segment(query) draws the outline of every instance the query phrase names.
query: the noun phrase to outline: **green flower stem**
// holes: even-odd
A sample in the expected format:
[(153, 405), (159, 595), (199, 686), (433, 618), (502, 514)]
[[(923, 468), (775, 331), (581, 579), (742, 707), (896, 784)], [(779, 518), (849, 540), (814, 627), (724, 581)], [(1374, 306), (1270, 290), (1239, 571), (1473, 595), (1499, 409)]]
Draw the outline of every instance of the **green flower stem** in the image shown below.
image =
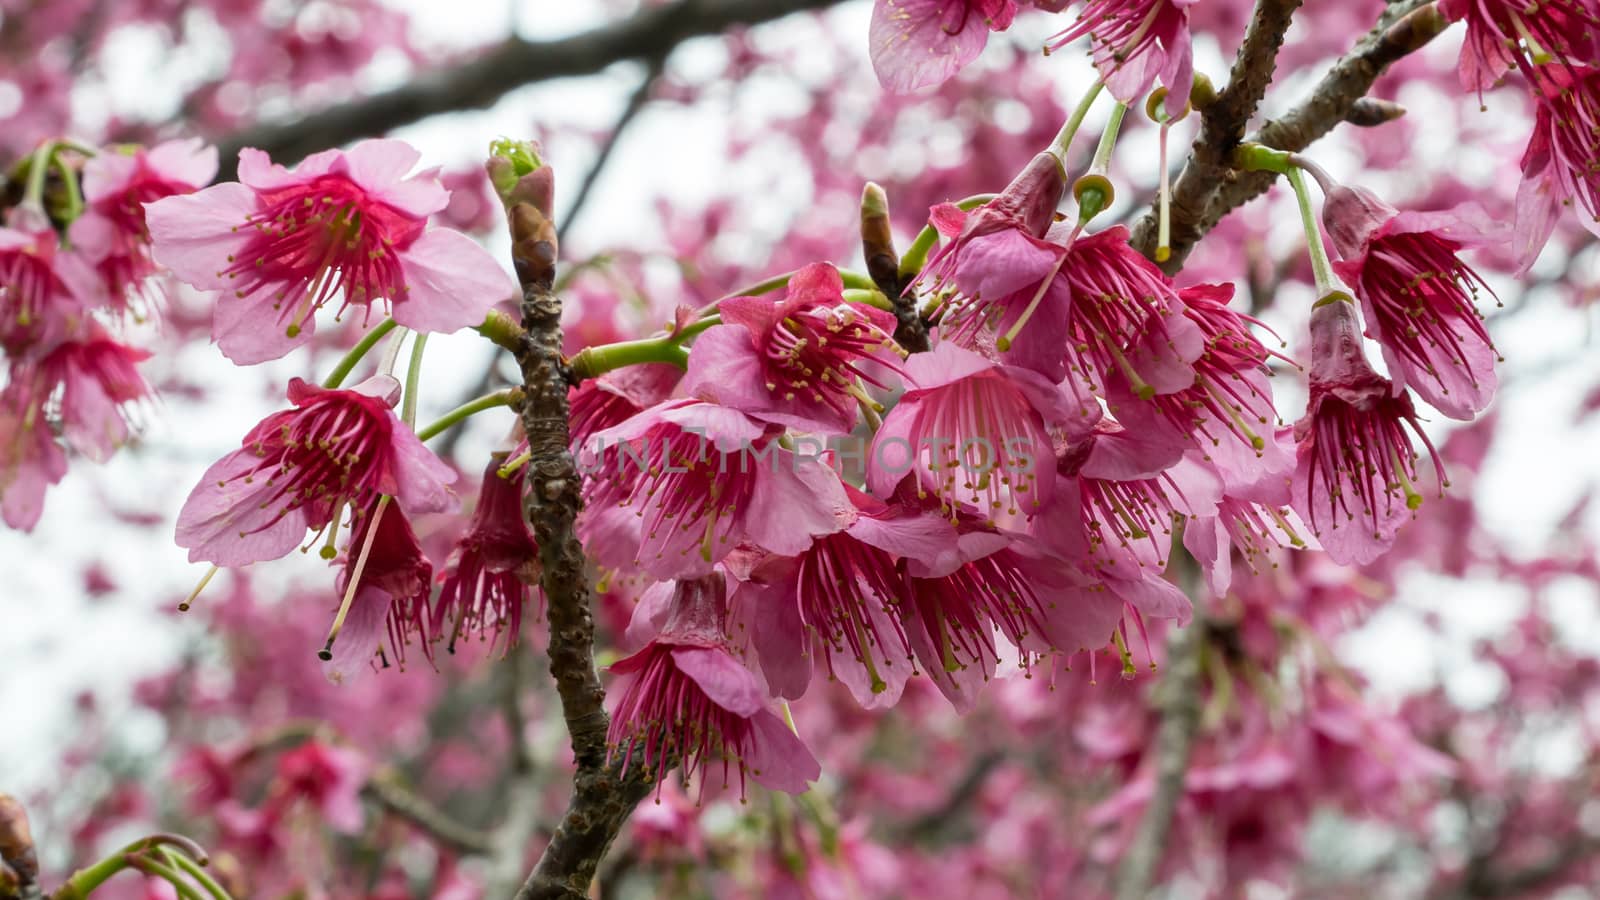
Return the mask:
[(1120, 128), (1127, 110), (1127, 105), (1119, 102), (1113, 109), (1096, 149), (1091, 166), (1093, 170), (1104, 172), (1109, 168), (1110, 159), (1120, 132)]
[(366, 334), (339, 362), (322, 385), (329, 390), (339, 388), (345, 379), (366, 354), (391, 331), (398, 325), (392, 318), (387, 318)]
[(405, 424), (414, 426), (420, 382), (420, 377), (426, 342), (428, 335), (424, 333), (417, 333), (414, 339), (405, 384), (402, 405), (402, 420)]
[(57, 145), (55, 141), (48, 141), (38, 147), (29, 159), (27, 176), (22, 204), (42, 211), (44, 187), (49, 166)]
[(686, 326), (673, 336), (680, 344), (689, 340), (712, 327), (722, 324), (723, 320), (720, 314), (710, 314)]
[(631, 365), (656, 362), (673, 364), (686, 368), (689, 351), (683, 347), (676, 337), (660, 337), (585, 348), (569, 360), (569, 365), (575, 377), (585, 379)]
[(1084, 226), (1113, 202), (1115, 195), (1114, 187), (1108, 175), (1110, 160), (1120, 133), (1120, 128), (1127, 110), (1127, 104), (1118, 103), (1114, 108), (1099, 141), (1089, 170), (1074, 183), (1073, 192), (1079, 207), (1078, 223), (1080, 228)]
[(438, 419), (416, 432), (418, 439), (425, 442), (442, 433), (473, 415), (483, 411), (495, 408), (514, 405), (520, 395), (520, 389), (511, 388), (482, 396), (466, 403), (446, 413)]
[[(84, 201), (79, 180), (67, 165), (58, 151), (51, 159), (60, 172), (67, 199), (67, 206), (65, 221), (69, 224), (77, 219), (84, 209)], [(60, 145), (57, 150), (64, 149), (66, 145)]]
[(1066, 158), (1076, 134), (1085, 118), (1104, 86), (1103, 80), (1097, 80), (1081, 100), (1059, 132), (1049, 149), (1065, 166), (1067, 162)]
[(184, 877), (181, 872), (159, 859), (156, 854), (134, 854), (129, 861), (129, 866), (147, 875), (158, 877), (172, 885), (181, 900), (205, 900)]
[(876, 289), (876, 284), (869, 275), (841, 268), (838, 270), (845, 288), (849, 289), (872, 290)]
[(178, 835), (163, 833), (141, 838), (115, 851), (99, 861), (76, 872), (59, 888), (51, 896), (51, 900), (82, 900), (116, 874), (134, 865), (140, 854), (166, 844), (174, 846), (199, 860), (207, 859), (204, 850), (190, 839)]
[(1303, 171), (1294, 154), (1253, 143), (1244, 143), (1234, 150), (1233, 167), (1245, 171), (1264, 171), (1285, 175), (1295, 193), (1314, 273), (1319, 296), (1325, 297), (1343, 291), (1334, 275), (1311, 204), (1309, 191), (1305, 181)]
[(1325, 296), (1341, 291), (1333, 274), (1327, 252), (1311, 206), (1309, 192), (1303, 173), (1299, 168), (1291, 168), (1287, 176), (1295, 192), (1309, 250), (1319, 296)]
[(162, 847), (161, 852), (168, 864), (186, 873), (204, 888), (213, 900), (233, 900), (229, 894), (200, 864), (181, 853), (171, 852)]
[(844, 290), (843, 295), (846, 302), (869, 305), (887, 311), (893, 311), (893, 302), (881, 292), (875, 289), (857, 289), (853, 288)]
[[(920, 273), (938, 237), (936, 229), (930, 224), (924, 227), (900, 259), (899, 274), (903, 284)], [(999, 195), (993, 194), (979, 194), (959, 201), (954, 205), (965, 211), (970, 211), (995, 199)]]
[(515, 353), (521, 349), (524, 332), (520, 325), (511, 317), (498, 311), (490, 311), (483, 323), (473, 329), (502, 349)]

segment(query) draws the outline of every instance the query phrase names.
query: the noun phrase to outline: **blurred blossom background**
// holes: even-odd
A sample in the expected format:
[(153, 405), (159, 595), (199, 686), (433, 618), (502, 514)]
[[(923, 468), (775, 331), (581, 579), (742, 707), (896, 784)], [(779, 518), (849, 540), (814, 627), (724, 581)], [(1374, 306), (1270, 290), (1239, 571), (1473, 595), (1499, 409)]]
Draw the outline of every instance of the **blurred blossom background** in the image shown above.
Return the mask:
[[(1422, 412), (1451, 474), (1448, 494), (1428, 497), (1390, 555), (1357, 570), (1301, 553), (1208, 599), (1191, 769), (1162, 862), (1160, 897), (1588, 897), (1599, 880), (1600, 571), (1595, 570), (1600, 393), (1594, 305), (1600, 250), (1569, 213), (1532, 272), (1516, 278), (1505, 246), (1472, 256), (1496, 296), (1479, 298), (1502, 362), (1496, 402), (1473, 424)], [(196, 836), (250, 897), (479, 897), (494, 877), (482, 841), (506, 815), (507, 693), (521, 704), (520, 735), (534, 754), (539, 821), (553, 824), (564, 804), (570, 753), (531, 614), (518, 651), (467, 639), (461, 652), (331, 685), (316, 660), (333, 604), (329, 565), (313, 551), (219, 575), (186, 613), (175, 608), (206, 571), (172, 542), (175, 514), (202, 472), (282, 401), (289, 377), (320, 378), (354, 339), (360, 316), (321, 332), (312, 352), (242, 369), (208, 343), (209, 298), (175, 284), (162, 311), (130, 332), (155, 354), (142, 370), (161, 398), (139, 409), (140, 437), (103, 466), (76, 459), (32, 533), (0, 530), (0, 788), (28, 804), (45, 871), (61, 875), (156, 827)], [(856, 206), (865, 180), (885, 186), (902, 248), (935, 203), (999, 189), (1051, 138), (1095, 76), (1084, 52), (1038, 52), (1068, 20), (1029, 8), (952, 82), (908, 97), (885, 94), (868, 63), (868, 0), (853, 0), (682, 41), (569, 76), (511, 86), (483, 108), (457, 110), (394, 126), (455, 193), (439, 222), (470, 232), (511, 268), (502, 216), (480, 168), (494, 137), (538, 138), (557, 174), (568, 349), (649, 333), (689, 306), (818, 259), (861, 268)], [(863, 710), (822, 676), (793, 712), (825, 775), (806, 796), (668, 786), (644, 802), (600, 872), (601, 896), (1090, 897), (1103, 894), (1149, 798), (1167, 629), (1154, 622), (1135, 678), (1121, 678), (1119, 660), (1032, 674), (1005, 667), (965, 718), (919, 678), (893, 710)], [(645, 1), (199, 0), (0, 0), (0, 155), (8, 164), (51, 135), (100, 142), (197, 135), (223, 144), (463, 65), (511, 37), (538, 43), (594, 34), (660, 4)], [(1533, 105), (1513, 84), (1476, 96), (1458, 84), (1459, 26), (1395, 65), (1372, 92), (1406, 107), (1404, 118), (1369, 129), (1343, 125), (1309, 152), (1338, 178), (1370, 188), (1399, 208), (1435, 209), (1475, 200), (1491, 221), (1509, 222)], [(1313, 288), (1292, 194), (1281, 183), (1205, 237), (1179, 282), (1229, 281), (1290, 357), (1303, 360)], [(1384, 11), (1382, 0), (1306, 4), (1291, 28), (1261, 116), (1289, 110)], [(474, 395), (521, 381), (511, 360), (470, 331), (430, 341), (418, 421), (429, 421)], [(1131, 113), (1115, 158), (1116, 201), (1104, 217), (1129, 223), (1148, 209), (1158, 177), (1157, 128)], [(1192, 8), (1196, 68), (1222, 83), (1252, 6), (1243, 0), (1201, 0)], [(504, 448), (511, 416), (483, 415), (433, 445), (474, 486), (490, 451)], [(602, 665), (620, 657), (637, 591), (619, 583), (600, 599)], [(274, 817), (307, 747), (333, 748), (332, 773), (282, 818)], [(442, 843), (396, 807), (394, 785), (465, 827), (463, 840)], [(1305, 409), (1304, 373), (1280, 363), (1272, 388), (1286, 424)], [(415, 523), (437, 562), (464, 526), (444, 516)], [(1195, 135), (1194, 116), (1172, 127), (1174, 167)], [(1097, 136), (1110, 106), (1098, 105), (1082, 131)]]

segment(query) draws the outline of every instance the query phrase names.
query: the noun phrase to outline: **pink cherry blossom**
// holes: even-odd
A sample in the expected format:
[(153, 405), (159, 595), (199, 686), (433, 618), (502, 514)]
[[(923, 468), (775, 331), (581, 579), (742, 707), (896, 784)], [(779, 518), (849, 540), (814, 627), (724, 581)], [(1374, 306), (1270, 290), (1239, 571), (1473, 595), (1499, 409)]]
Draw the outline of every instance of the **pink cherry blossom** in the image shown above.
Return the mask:
[(58, 387), (62, 390), (56, 407), (64, 437), (71, 448), (97, 462), (104, 462), (123, 444), (127, 442), (135, 429), (130, 416), (138, 403), (153, 398), (154, 392), (137, 371), (137, 365), (153, 354), (117, 342), (100, 326), (91, 323), (85, 339), (63, 342), (39, 361), (36, 372), (45, 395), (53, 394)]
[(741, 797), (744, 793), (746, 775), (772, 789), (798, 794), (820, 776), (820, 766), (799, 738), (767, 706), (758, 679), (731, 653), (725, 633), (726, 586), (719, 575), (677, 583), (671, 601), (671, 613), (661, 633), (642, 650), (610, 666), (612, 672), (629, 676), (613, 713), (607, 739), (611, 758), (620, 760), (622, 769), (642, 765), (661, 784), (671, 765), (680, 765), (685, 781), (701, 770), (709, 778), (711, 757), (722, 756), (724, 785), (729, 782), (729, 764), (736, 766)]
[(856, 423), (859, 402), (872, 402), (863, 387), (887, 388), (881, 368), (899, 368), (892, 337), (896, 324), (893, 313), (844, 301), (843, 283), (835, 267), (817, 262), (793, 274), (783, 298), (743, 297), (724, 300), (718, 308), (724, 324), (712, 327), (696, 338), (682, 386), (683, 392), (743, 411), (756, 418), (805, 431), (828, 434), (848, 432)]
[(416, 635), (430, 661), (433, 656), (432, 615), (428, 607), (434, 572), (405, 513), (391, 503), (374, 502), (371, 506), (353, 507), (350, 534), (336, 588), (340, 597), (351, 596), (350, 609), (341, 621), (338, 617), (323, 656), (330, 679), (342, 683), (358, 675), (376, 652), (387, 666), (391, 658), (403, 666), (407, 646)]
[(887, 91), (903, 93), (944, 82), (974, 60), (981, 53), (991, 31), (1001, 32), (1009, 28), (1016, 12), (1015, 0), (875, 0), (869, 34), (871, 59), (879, 80)]
[(1365, 189), (1329, 185), (1323, 217), (1329, 235), (1342, 260), (1335, 263), (1335, 271), (1352, 286), (1363, 308), (1368, 336), (1380, 342), (1388, 369), (1399, 387), (1410, 387), (1423, 399), (1451, 418), (1469, 420), (1489, 404), (1497, 383), (1494, 368), (1497, 355), (1475, 303), (1479, 287), (1490, 290), (1481, 277), (1457, 257), (1460, 249), (1485, 240), (1471, 224), (1486, 218), (1480, 209), (1455, 213), (1401, 213)]
[(1408, 393), (1395, 393), (1392, 383), (1372, 370), (1362, 351), (1359, 324), (1352, 305), (1341, 299), (1324, 300), (1313, 314), (1310, 395), (1306, 416), (1294, 426), (1298, 452), (1293, 484), (1293, 505), (1337, 563), (1354, 564), (1370, 563), (1385, 551), (1402, 525), (1424, 501), (1415, 485), (1419, 479), (1418, 459), (1408, 427), (1430, 452), (1442, 490), (1443, 470), (1431, 443), (1422, 432)]
[(1544, 66), (1535, 80), (1537, 108), (1534, 130), (1521, 161), (1523, 179), (1516, 195), (1516, 246), (1522, 274), (1528, 271), (1553, 231), (1563, 208), (1571, 207), (1583, 227), (1600, 236), (1600, 145), (1600, 69), (1580, 66)]
[(917, 281), (929, 291), (946, 297), (940, 323), (941, 336), (967, 347), (978, 345), (985, 329), (995, 332), (1005, 362), (1034, 369), (1058, 382), (1064, 375), (1060, 323), (1065, 313), (1056, 293), (1045, 294), (1045, 285), (1062, 265), (1068, 249), (1044, 239), (1067, 183), (1061, 162), (1053, 153), (1039, 153), (998, 197), (969, 214), (948, 203), (934, 208), (929, 219), (947, 240), (933, 255)]
[(503, 633), (508, 647), (519, 639), (523, 613), (538, 578), (538, 550), (524, 515), (522, 497), (526, 470), (523, 466), (503, 478), (499, 473), (503, 458), (493, 455), (485, 469), (468, 533), (459, 540), (448, 562), (430, 627), (435, 636), (446, 634), (446, 619), (452, 620), (447, 647), (452, 654), (463, 631), (475, 631), (493, 645)]
[(39, 380), (30, 376), (18, 378), (18, 370), (13, 368), (11, 384), (0, 390), (0, 513), (8, 527), (30, 532), (37, 524), (43, 511), (45, 493), (50, 486), (59, 483), (68, 470), (66, 456), (54, 437), (45, 408), (49, 395), (39, 390)]
[(971, 710), (982, 687), (993, 675), (999, 658), (994, 636), (997, 629), (1018, 649), (1024, 666), (1034, 656), (1057, 651), (1070, 654), (1082, 649), (1094, 650), (1108, 643), (1123, 614), (1123, 601), (1050, 554), (1026, 536), (975, 529), (959, 536), (956, 555), (935, 566), (908, 563), (902, 615), (907, 638), (924, 671), (959, 713)]
[(155, 258), (192, 287), (221, 292), (215, 311), (213, 335), (227, 357), (242, 365), (278, 358), (311, 338), (317, 309), (339, 297), (341, 310), (360, 306), (368, 317), (374, 304), (384, 303), (400, 324), (423, 332), (448, 332), (479, 324), (492, 306), (515, 292), (510, 278), (484, 249), (458, 231), (426, 227), (429, 216), (444, 208), (449, 199), (432, 170), (408, 176), (420, 157), (417, 151), (399, 140), (364, 140), (348, 151), (331, 150), (309, 156), (291, 171), (272, 163), (264, 152), (248, 148), (240, 152), (239, 182), (217, 185), (191, 195), (168, 197), (145, 206)]
[(1057, 50), (1084, 36), (1090, 36), (1095, 62), (1111, 93), (1120, 101), (1133, 104), (1146, 94), (1158, 76), (1169, 92), (1165, 104), (1168, 115), (1177, 116), (1187, 105), (1193, 77), (1193, 61), (1187, 9), (1199, 0), (1088, 0), (1074, 25), (1054, 36), (1048, 49)]
[(92, 270), (79, 254), (62, 250), (55, 230), (41, 215), (18, 206), (8, 213), (5, 227), (0, 227), (0, 346), (11, 358), (42, 353), (71, 335), (90, 309), (99, 305), (101, 299)]
[(1194, 362), (1206, 351), (1206, 334), (1186, 313), (1186, 305), (1160, 270), (1129, 246), (1127, 227), (1117, 225), (1090, 236), (1076, 238), (1051, 290), (1064, 292), (1067, 313), (1064, 325), (1068, 388), (1082, 405), (1105, 391), (1105, 379), (1113, 372), (1119, 373), (1134, 396), (1142, 400), (1183, 391), (1195, 384)]
[(1600, 14), (1592, 0), (1543, 0), (1534, 4), (1517, 0), (1439, 0), (1439, 10), (1448, 20), (1467, 22), (1458, 71), (1462, 87), (1481, 93), (1495, 85), (1513, 64), (1530, 76), (1535, 69), (1529, 55), (1545, 56), (1558, 65), (1593, 63), (1600, 54)]
[(1170, 460), (1148, 454), (1134, 434), (1109, 423), (1102, 423), (1094, 437), (1058, 448), (1055, 458), (1055, 489), (1044, 509), (1029, 523), (1029, 531), (1052, 552), (1070, 561), (1084, 574), (1143, 615), (1188, 621), (1189, 601), (1178, 588), (1160, 577), (1170, 558), (1173, 521), (1214, 515), (1224, 486), (1212, 467), (1197, 459)]
[(188, 549), (190, 561), (206, 560), (220, 566), (236, 566), (281, 557), (300, 544), (308, 529), (319, 531), (332, 523), (345, 503), (353, 509), (368, 509), (380, 495), (393, 496), (408, 513), (440, 512), (454, 501), (448, 487), (456, 474), (426, 449), (392, 411), (401, 387), (391, 375), (377, 375), (349, 389), (329, 390), (292, 378), (287, 395), (296, 408), (270, 415), (246, 435), (240, 449), (223, 457), (206, 471), (180, 511), (177, 527), (177, 544)]
[(848, 524), (850, 508), (837, 474), (825, 463), (793, 452), (776, 443), (778, 429), (735, 410), (698, 400), (666, 400), (616, 426), (592, 434), (584, 451), (586, 534), (599, 536), (589, 542), (603, 564), (634, 568), (659, 579), (703, 576), (744, 541), (775, 553), (792, 555), (806, 548), (815, 536), (833, 533)]
[(1192, 364), (1196, 376), (1192, 387), (1140, 399), (1124, 370), (1115, 367), (1105, 376), (1107, 407), (1123, 424), (1137, 431), (1146, 442), (1196, 449), (1231, 483), (1251, 483), (1270, 473), (1284, 474), (1293, 467), (1292, 453), (1277, 439), (1277, 417), (1266, 363), (1274, 354), (1248, 328), (1255, 321), (1229, 308), (1233, 285), (1198, 285), (1178, 291), (1185, 317), (1204, 335), (1205, 350)]
[(138, 147), (127, 153), (109, 150), (92, 157), (84, 164), (82, 188), (86, 209), (70, 226), (71, 241), (93, 264), (113, 305), (123, 309), (132, 298), (141, 295), (144, 282), (158, 270), (150, 254), (150, 237), (143, 204), (173, 195), (190, 193), (207, 185), (217, 172), (217, 150), (196, 138), (168, 141), (149, 149)]
[(280, 756), (277, 762), (277, 793), (268, 801), (268, 815), (274, 817), (282, 814), (286, 806), (299, 799), (315, 805), (321, 818), (343, 834), (358, 833), (364, 820), (360, 792), (366, 782), (369, 767), (357, 751), (312, 740)]
[(935, 514), (892, 505), (850, 490), (859, 517), (844, 531), (820, 537), (794, 560), (781, 559), (740, 588), (740, 601), (752, 604), (752, 640), (768, 683), (775, 695), (795, 700), (804, 694), (812, 676), (813, 660), (820, 655), (830, 678), (842, 681), (864, 708), (890, 707), (899, 699), (911, 670), (912, 650), (900, 621), (903, 584), (897, 563), (904, 558), (935, 568), (954, 548), (957, 533), (947, 520)]
[(1030, 370), (999, 365), (949, 342), (941, 342), (932, 352), (912, 355), (906, 362), (906, 377), (912, 386), (885, 418), (869, 450), (868, 486), (879, 497), (889, 497), (902, 480), (910, 478), (934, 496), (952, 516), (957, 508), (967, 508), (986, 518), (1033, 513), (1048, 497), (1053, 479), (1040, 476), (1052, 442), (1046, 426), (1088, 414), (1071, 408), (1062, 393), (1042, 376)]

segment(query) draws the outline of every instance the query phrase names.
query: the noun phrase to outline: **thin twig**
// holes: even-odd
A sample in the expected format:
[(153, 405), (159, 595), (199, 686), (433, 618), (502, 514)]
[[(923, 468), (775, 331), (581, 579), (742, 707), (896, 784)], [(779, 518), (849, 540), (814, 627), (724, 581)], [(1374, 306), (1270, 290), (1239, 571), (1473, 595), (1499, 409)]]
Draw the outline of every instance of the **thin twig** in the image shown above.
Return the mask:
[(459, 823), (427, 799), (417, 794), (404, 784), (397, 773), (384, 770), (369, 780), (363, 792), (385, 810), (409, 823), (440, 844), (465, 855), (483, 855), (490, 851), (490, 836), (484, 832)]

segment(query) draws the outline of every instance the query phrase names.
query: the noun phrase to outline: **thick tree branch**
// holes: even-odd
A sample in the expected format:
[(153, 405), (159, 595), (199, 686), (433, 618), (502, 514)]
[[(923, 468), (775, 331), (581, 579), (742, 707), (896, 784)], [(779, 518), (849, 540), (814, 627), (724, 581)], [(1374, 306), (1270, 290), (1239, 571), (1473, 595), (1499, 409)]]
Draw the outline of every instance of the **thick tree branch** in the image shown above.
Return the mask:
[[(1394, 62), (1425, 45), (1448, 25), (1431, 2), (1424, 0), (1401, 0), (1391, 3), (1372, 30), (1322, 78), (1308, 99), (1279, 119), (1268, 121), (1248, 140), (1290, 151), (1301, 151), (1353, 114), (1366, 114), (1356, 106), (1377, 79)], [(1225, 167), (1204, 172), (1209, 182), (1192, 181), (1188, 188), (1183, 188), (1191, 167), (1187, 167), (1174, 191), (1172, 256), (1162, 267), (1171, 274), (1179, 270), (1194, 245), (1228, 213), (1266, 191), (1276, 176), (1271, 173), (1237, 173)], [(1134, 245), (1148, 256), (1154, 253), (1156, 225), (1154, 213), (1147, 214), (1135, 230)], [(1186, 191), (1182, 205), (1177, 199), (1179, 189)]]
[(619, 61), (664, 58), (676, 45), (696, 37), (716, 34), (737, 26), (757, 24), (797, 12), (827, 8), (842, 0), (680, 0), (671, 4), (646, 7), (628, 18), (567, 38), (533, 42), (514, 37), (461, 65), (422, 74), (400, 87), (335, 106), (287, 122), (263, 123), (218, 141), (222, 166), (218, 180), (235, 179), (238, 149), (245, 147), (260, 148), (284, 164), (325, 148), (380, 134), (439, 113), (488, 107), (515, 88), (545, 80), (596, 73)]
[(626, 779), (606, 765), (606, 739), (609, 722), (594, 659), (594, 626), (584, 552), (574, 527), (581, 504), (580, 481), (569, 447), (568, 372), (561, 355), (561, 301), (553, 290), (557, 242), (553, 223), (532, 203), (518, 203), (510, 209), (513, 261), (522, 286), (523, 344), (516, 356), (523, 375), (526, 399), (520, 412), (530, 451), (525, 503), (539, 549), (542, 587), (547, 598), (549, 633), (548, 656), (577, 766), (570, 805), (536, 866), (516, 895), (518, 900), (585, 897), (599, 863), (634, 806), (649, 791), (640, 767), (634, 766)]
[[(1249, 28), (1235, 58), (1227, 85), (1214, 100), (1201, 109), (1202, 126), (1180, 178), (1172, 188), (1171, 215), (1173, 257), (1165, 265), (1170, 273), (1179, 269), (1186, 250), (1204, 234), (1201, 226), (1206, 208), (1220, 181), (1228, 174), (1230, 154), (1244, 137), (1247, 124), (1255, 112), (1275, 71), (1277, 54), (1294, 12), (1302, 0), (1258, 0)], [(1133, 232), (1133, 246), (1149, 258), (1154, 258), (1157, 236), (1157, 220), (1153, 213), (1145, 215)]]

